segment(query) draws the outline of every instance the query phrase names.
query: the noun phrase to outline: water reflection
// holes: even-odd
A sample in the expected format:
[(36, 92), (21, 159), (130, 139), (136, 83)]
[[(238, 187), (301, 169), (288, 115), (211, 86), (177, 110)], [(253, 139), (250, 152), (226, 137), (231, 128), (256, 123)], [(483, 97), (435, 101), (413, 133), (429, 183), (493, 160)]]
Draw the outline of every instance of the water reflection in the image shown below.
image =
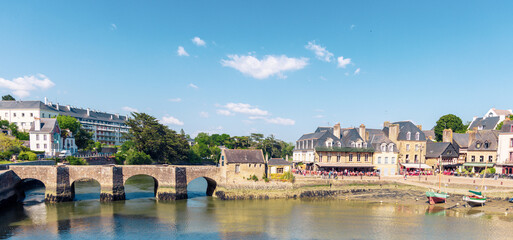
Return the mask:
[[(149, 238), (206, 239), (355, 239), (384, 239), (431, 238), (459, 239), (464, 238), (488, 238), (492, 236), (497, 239), (507, 235), (513, 225), (511, 217), (486, 215), (478, 216), (480, 212), (459, 212), (438, 207), (379, 203), (339, 200), (267, 200), (221, 201), (205, 196), (206, 181), (191, 183), (188, 189), (191, 199), (165, 203), (157, 202), (152, 194), (153, 179), (140, 179), (127, 185), (133, 194), (131, 200), (108, 203), (102, 203), (97, 199), (87, 199), (79, 201), (54, 204), (46, 204), (42, 202), (44, 189), (35, 190), (28, 192), (26, 202), (1, 212), (0, 237), (16, 239), (25, 238), (56, 239), (131, 239)], [(77, 185), (82, 193), (91, 188)]]

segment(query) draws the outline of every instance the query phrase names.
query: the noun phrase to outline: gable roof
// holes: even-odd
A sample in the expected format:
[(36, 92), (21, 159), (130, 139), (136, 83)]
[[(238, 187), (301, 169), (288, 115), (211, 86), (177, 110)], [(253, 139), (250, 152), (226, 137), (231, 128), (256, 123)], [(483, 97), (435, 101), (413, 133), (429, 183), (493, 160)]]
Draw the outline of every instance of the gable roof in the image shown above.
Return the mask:
[(442, 157), (458, 157), (458, 155), (457, 148), (452, 145), (452, 143), (444, 142), (434, 142), (428, 141), (426, 145), (426, 157), (429, 158), (437, 158), (441, 156), (442, 154)]
[(422, 132), (424, 133), (426, 138), (429, 139), (436, 140), (436, 136), (434, 130), (423, 130)]
[(453, 142), (455, 142), (459, 147), (464, 148), (468, 148), (469, 144), (469, 134), (467, 133), (453, 133)]
[[(499, 131), (495, 130), (482, 130), (480, 131), (476, 131), (475, 135), (475, 139), (471, 142), (469, 144), (468, 150), (471, 151), (496, 151), (498, 147), (498, 135)], [(485, 148), (485, 142), (488, 142), (489, 145), (488, 148)], [(480, 143), (480, 147), (477, 146), (477, 143)]]
[(265, 163), (262, 150), (244, 149), (223, 149), (224, 154), (225, 154), (227, 164), (228, 163), (258, 163), (263, 164)]
[(499, 122), (500, 121), (500, 117), (489, 117), (485, 118), (477, 118), (470, 124), (469, 129), (471, 130), (475, 128), (476, 128), (479, 130), (493, 130)]
[(366, 129), (366, 130), (369, 135), (369, 142), (372, 146), (376, 152), (381, 152), (381, 145), (386, 143), (387, 148), (387, 152), (389, 144), (393, 144), (393, 152), (398, 152), (398, 150), (397, 145), (392, 142), (385, 134), (381, 129)]
[(333, 127), (318, 127), (315, 132), (317, 133), (318, 132), (324, 132), (326, 131), (333, 132)]
[(35, 127), (36, 121), (33, 122), (35, 123), (31, 126), (30, 133), (49, 133), (53, 132), (56, 127), (58, 127), (57, 119), (55, 118), (41, 118), (40, 121), (40, 130), (38, 131), (35, 130)]
[(270, 160), (269, 158), (268, 165), (282, 166), (286, 166), (291, 165), (291, 163), (282, 158), (271, 158)]
[(503, 123), (502, 127), (500, 131), (501, 133), (512, 132), (513, 132), (513, 121), (508, 119), (507, 119), (503, 121)]
[(512, 115), (512, 114), (511, 110), (503, 110), (492, 108), (492, 112), (493, 110), (497, 115), (501, 115), (505, 116)]
[(49, 111), (57, 111), (56, 109), (44, 104), (43, 102), (39, 101), (0, 101), (0, 109), (39, 109)]
[[(407, 133), (410, 132), (411, 136), (410, 140), (413, 141), (417, 141), (416, 138), (415, 137), (416, 133), (419, 133), (419, 139), (418, 141), (426, 141), (426, 137), (424, 133), (415, 125), (410, 121), (398, 121), (400, 122), (395, 122), (391, 124), (396, 124), (400, 127), (399, 128), (398, 140), (404, 140), (408, 141), (407, 138)], [(388, 138), (389, 135), (389, 127), (384, 127), (383, 130)]]

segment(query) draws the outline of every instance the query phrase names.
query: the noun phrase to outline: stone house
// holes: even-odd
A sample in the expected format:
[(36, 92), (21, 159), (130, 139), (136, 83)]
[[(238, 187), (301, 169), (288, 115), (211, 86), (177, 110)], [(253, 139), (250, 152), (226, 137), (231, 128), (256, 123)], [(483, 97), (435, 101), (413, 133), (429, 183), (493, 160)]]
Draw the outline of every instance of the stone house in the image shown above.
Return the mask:
[(288, 161), (282, 158), (272, 158), (268, 160), (267, 166), (268, 172), (268, 176), (270, 176), (272, 174), (282, 174), (290, 171), (291, 169), (291, 163)]
[(223, 178), (225, 178), (227, 182), (234, 182), (249, 178), (254, 175), (260, 179), (266, 176), (266, 161), (265, 163), (262, 150), (248, 149), (222, 149), (219, 164)]
[(425, 164), (426, 138), (424, 132), (422, 132), (422, 126), (418, 125), (414, 125), (411, 121), (401, 121), (392, 123), (388, 122), (384, 122), (384, 126), (383, 131), (389, 139), (397, 145), (399, 151), (398, 160), (400, 164), (401, 170), (410, 170), (422, 168), (423, 169), (430, 169), (432, 168)]
[(469, 146), (467, 150), (467, 157), (466, 161), (463, 166), (470, 169), (471, 168), (473, 172), (476, 171), (480, 171), (486, 167), (490, 168), (494, 166), (497, 161), (498, 139), (499, 131), (495, 130), (473, 130), (468, 132), (469, 136)]
[(456, 170), (457, 167), (461, 166), (461, 164), (458, 164), (458, 160), (459, 154), (457, 145), (454, 145), (450, 142), (436, 142), (428, 141), (426, 145), (426, 164), (433, 168), (437, 169), (441, 163), (442, 172), (444, 170)]
[(381, 129), (367, 129), (366, 137), (367, 139), (374, 149), (374, 164), (375, 168), (379, 170), (381, 176), (385, 176), (396, 175), (398, 172), (398, 155), (399, 151), (396, 144), (389, 139)]
[(505, 120), (501, 129), (499, 133), (498, 139), (497, 162), (496, 169), (498, 173), (509, 174), (513, 174), (513, 120)]
[(46, 156), (55, 157), (53, 156), (58, 156), (62, 148), (63, 143), (61, 137), (61, 130), (57, 122), (56, 118), (36, 118), (29, 132), (30, 142), (30, 149), (34, 151), (44, 151)]

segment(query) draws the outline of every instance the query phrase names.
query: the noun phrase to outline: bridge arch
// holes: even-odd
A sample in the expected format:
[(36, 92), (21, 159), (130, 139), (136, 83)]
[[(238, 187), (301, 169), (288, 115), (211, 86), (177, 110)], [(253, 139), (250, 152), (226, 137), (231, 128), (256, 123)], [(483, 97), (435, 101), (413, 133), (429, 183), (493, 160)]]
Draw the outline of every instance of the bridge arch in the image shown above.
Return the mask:
[(17, 201), (21, 202), (25, 200), (26, 194), (26, 192), (30, 190), (38, 187), (42, 187), (44, 188), (43, 195), (43, 199), (44, 201), (44, 197), (47, 187), (44, 182), (38, 179), (32, 178), (23, 178), (25, 179), (21, 179), (16, 183), (15, 188), (16, 193), (17, 197)]
[(193, 181), (197, 179), (201, 179), (201, 178), (205, 179), (207, 183), (206, 194), (208, 196), (212, 196), (217, 186), (217, 181), (212, 178), (204, 176), (200, 176), (193, 179), (188, 179), (187, 184), (187, 190), (189, 185), (192, 181)]
[(154, 177), (148, 174), (140, 173), (142, 174), (136, 174), (129, 176), (128, 176), (125, 178), (124, 179), (123, 185), (125, 186), (125, 194), (130, 194), (130, 191), (128, 190), (127, 192), (128, 185), (127, 187), (127, 182), (129, 182), (129, 180), (133, 180), (134, 178), (141, 177), (147, 177), (152, 179), (153, 181), (153, 196), (156, 196), (157, 194), (158, 189), (159, 185), (159, 181)]
[[(70, 184), (71, 198), (74, 200), (76, 200), (76, 187), (77, 183), (81, 182), (90, 181), (95, 182), (98, 187), (98, 193), (80, 193), (86, 195), (84, 200), (94, 199), (99, 198), (97, 199), (101, 199), (101, 182), (94, 178), (87, 177), (83, 177), (83, 178), (74, 179), (73, 181), (70, 181), (71, 185)], [(98, 195), (97, 196), (97, 197), (94, 196)]]

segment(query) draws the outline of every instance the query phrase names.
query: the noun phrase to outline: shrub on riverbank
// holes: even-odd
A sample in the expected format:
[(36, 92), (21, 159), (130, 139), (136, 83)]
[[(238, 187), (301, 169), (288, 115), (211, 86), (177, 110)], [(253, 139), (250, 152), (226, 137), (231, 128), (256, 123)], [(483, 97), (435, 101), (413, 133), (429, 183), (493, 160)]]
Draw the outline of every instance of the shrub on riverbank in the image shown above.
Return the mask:
[(85, 159), (79, 158), (73, 156), (69, 156), (65, 158), (65, 162), (66, 161), (71, 165), (87, 165), (87, 161)]
[(36, 153), (29, 151), (23, 151), (18, 155), (18, 159), (22, 160), (26, 160), (33, 161), (37, 160), (37, 156)]

